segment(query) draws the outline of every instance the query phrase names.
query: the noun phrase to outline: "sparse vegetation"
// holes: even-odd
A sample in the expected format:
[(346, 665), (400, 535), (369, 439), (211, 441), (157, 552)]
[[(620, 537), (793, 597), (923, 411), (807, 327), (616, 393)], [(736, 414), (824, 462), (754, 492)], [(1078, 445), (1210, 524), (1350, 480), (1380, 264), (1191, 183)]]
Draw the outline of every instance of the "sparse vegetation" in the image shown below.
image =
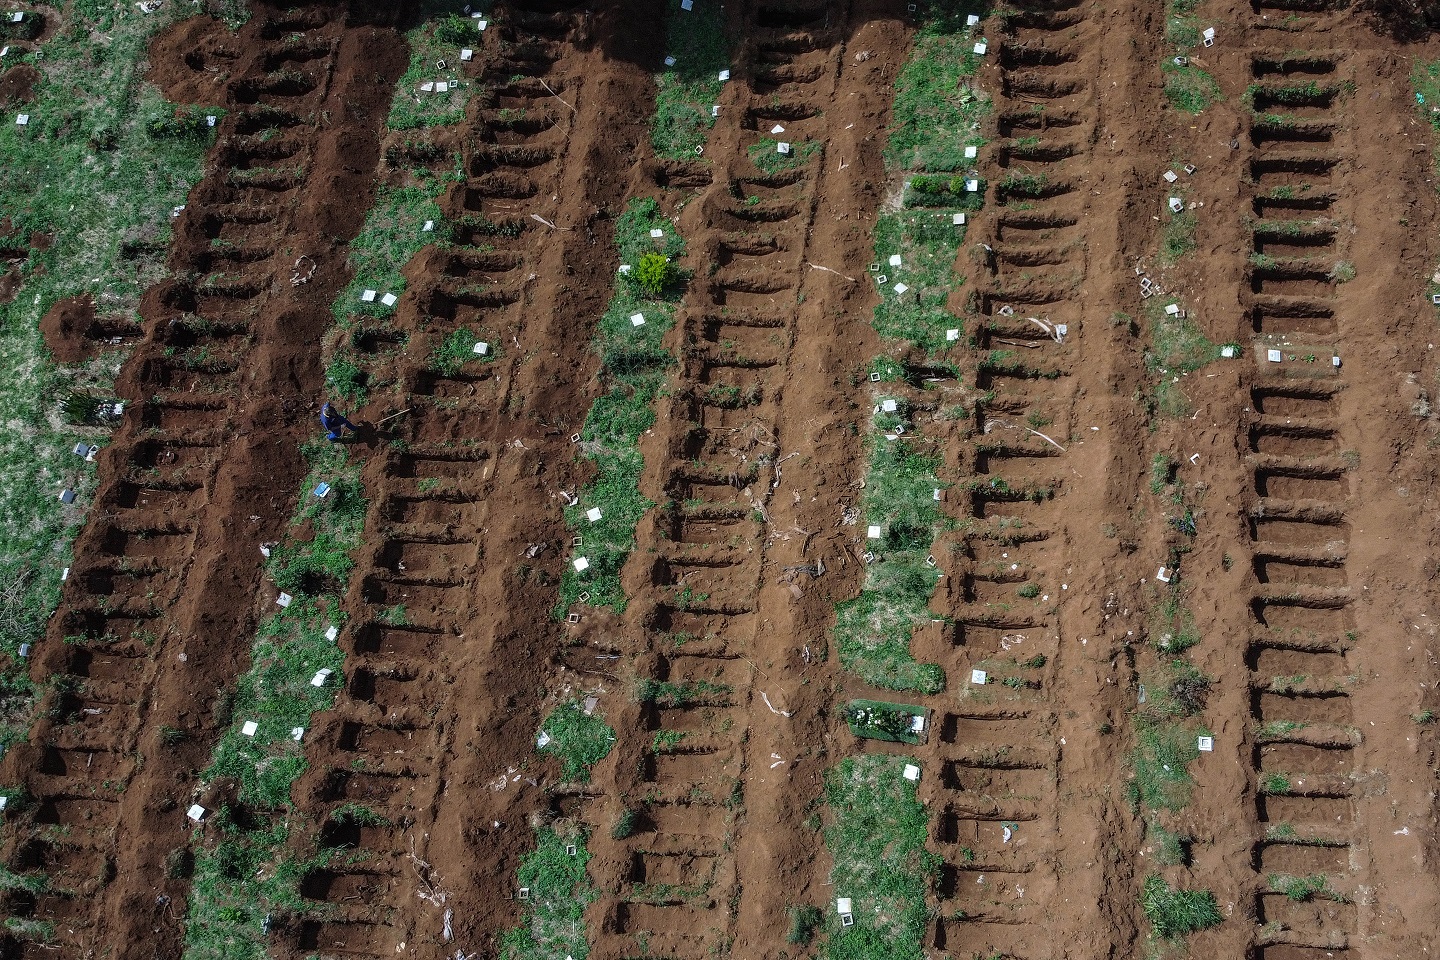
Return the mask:
[(542, 753), (555, 756), (561, 761), (563, 780), (570, 782), (583, 782), (589, 779), (589, 770), (609, 754), (615, 739), (614, 731), (598, 714), (598, 709), (587, 716), (580, 701), (570, 701), (560, 705), (546, 718), (541, 728), (541, 737), (547, 741), (537, 749)]
[(730, 68), (729, 44), (722, 11), (718, 3), (698, 1), (690, 12), (681, 11), (680, 0), (666, 0), (667, 27), (666, 46), (661, 57), (673, 57), (675, 63), (661, 66), (656, 75), (656, 111), (652, 122), (651, 142), (658, 156), (672, 160), (695, 159), (700, 153), (716, 118), (711, 108), (719, 102), (724, 83), (719, 77), (720, 71)]

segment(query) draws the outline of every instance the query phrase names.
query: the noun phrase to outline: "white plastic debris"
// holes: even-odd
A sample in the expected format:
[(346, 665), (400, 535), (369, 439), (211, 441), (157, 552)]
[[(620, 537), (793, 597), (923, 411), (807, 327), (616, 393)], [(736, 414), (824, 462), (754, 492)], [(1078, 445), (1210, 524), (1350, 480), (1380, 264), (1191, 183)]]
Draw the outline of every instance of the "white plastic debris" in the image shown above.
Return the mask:
[(675, 56), (666, 56), (664, 59), (664, 64), (668, 67), (673, 67), (677, 62)]

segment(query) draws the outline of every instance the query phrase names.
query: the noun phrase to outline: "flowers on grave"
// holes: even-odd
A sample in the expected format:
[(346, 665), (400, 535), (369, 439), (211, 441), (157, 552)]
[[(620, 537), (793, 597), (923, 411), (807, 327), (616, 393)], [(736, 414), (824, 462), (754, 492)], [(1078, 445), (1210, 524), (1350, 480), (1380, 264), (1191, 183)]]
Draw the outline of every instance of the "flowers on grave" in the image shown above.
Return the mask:
[(851, 705), (847, 708), (845, 718), (848, 724), (853, 728), (861, 730), (870, 729), (897, 740), (904, 738), (909, 734), (914, 715), (907, 710), (875, 704)]

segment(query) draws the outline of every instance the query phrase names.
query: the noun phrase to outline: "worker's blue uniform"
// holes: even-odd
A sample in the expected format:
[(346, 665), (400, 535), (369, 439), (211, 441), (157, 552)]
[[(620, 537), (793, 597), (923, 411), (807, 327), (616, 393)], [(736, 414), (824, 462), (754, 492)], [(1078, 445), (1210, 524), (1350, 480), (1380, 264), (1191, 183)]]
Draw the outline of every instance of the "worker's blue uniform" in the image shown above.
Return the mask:
[(327, 403), (322, 408), (320, 416), (321, 425), (327, 430), (327, 439), (333, 442), (341, 439), (343, 429), (347, 427), (353, 431), (357, 431), (356, 426), (331, 405)]

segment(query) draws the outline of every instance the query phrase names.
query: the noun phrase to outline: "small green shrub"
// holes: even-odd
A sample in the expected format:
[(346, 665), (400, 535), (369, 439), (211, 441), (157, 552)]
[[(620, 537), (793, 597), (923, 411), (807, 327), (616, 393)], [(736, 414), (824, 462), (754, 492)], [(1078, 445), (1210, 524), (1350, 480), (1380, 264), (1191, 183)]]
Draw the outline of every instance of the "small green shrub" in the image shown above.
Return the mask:
[(1203, 890), (1183, 890), (1172, 888), (1158, 875), (1152, 874), (1144, 880), (1141, 899), (1142, 907), (1156, 934), (1167, 940), (1179, 939), (1191, 933), (1218, 925), (1222, 920), (1213, 893)]
[(631, 274), (638, 285), (650, 296), (659, 297), (675, 284), (678, 278), (678, 271), (669, 258), (659, 253), (645, 253), (640, 257)]
[(808, 945), (811, 941), (823, 918), (822, 912), (817, 908), (811, 905), (793, 906), (788, 909), (789, 925), (786, 938), (788, 943), (795, 945)]

